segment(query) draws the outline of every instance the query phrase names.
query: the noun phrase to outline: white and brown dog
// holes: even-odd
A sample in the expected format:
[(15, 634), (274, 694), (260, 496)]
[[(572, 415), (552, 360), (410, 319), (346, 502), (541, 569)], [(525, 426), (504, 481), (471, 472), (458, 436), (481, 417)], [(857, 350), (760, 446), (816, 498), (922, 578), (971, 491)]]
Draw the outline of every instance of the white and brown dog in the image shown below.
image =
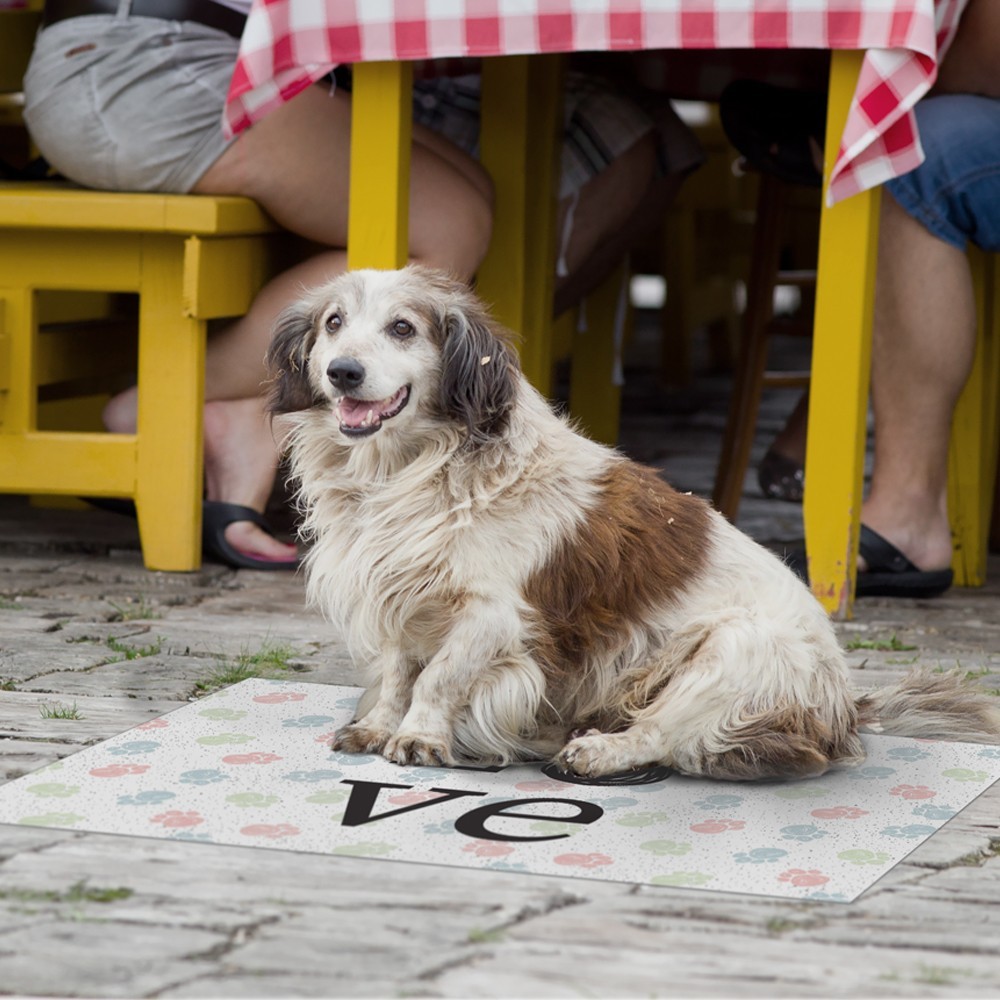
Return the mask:
[(855, 699), (849, 689), (848, 669), (825, 612), (789, 568), (694, 496), (677, 493), (650, 470), (576, 433), (522, 377), (510, 342), (467, 288), (437, 273), (410, 266), (402, 271), (353, 271), (313, 291), (280, 318), (270, 353), (273, 413), (291, 413), (290, 450), (312, 546), (306, 561), (310, 600), (343, 629), (355, 659), (368, 670), (370, 683), (354, 722), (337, 733), (335, 748), (378, 753), (400, 764), (453, 764), (469, 758), (496, 762), (553, 757), (564, 770), (597, 777), (658, 762), (687, 774), (732, 779), (808, 776), (864, 759), (858, 723), (875, 722), (897, 734), (984, 741), (1000, 739), (1000, 710), (949, 676), (918, 674), (892, 689)]

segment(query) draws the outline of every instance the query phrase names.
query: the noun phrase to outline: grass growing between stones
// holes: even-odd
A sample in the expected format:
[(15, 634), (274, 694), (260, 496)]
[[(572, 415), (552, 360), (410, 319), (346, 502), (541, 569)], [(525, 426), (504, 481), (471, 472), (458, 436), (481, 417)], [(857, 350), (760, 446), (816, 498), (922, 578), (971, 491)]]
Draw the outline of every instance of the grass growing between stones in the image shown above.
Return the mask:
[(44, 719), (60, 719), (79, 720), (83, 718), (78, 709), (76, 703), (71, 706), (67, 706), (60, 703), (53, 706), (46, 704), (42, 704), (39, 708), (40, 715)]
[(238, 654), (234, 660), (223, 663), (207, 678), (196, 683), (196, 694), (203, 695), (254, 677), (270, 678), (281, 677), (291, 669), (289, 661), (297, 652), (294, 648), (286, 644), (265, 642), (261, 649), (253, 653), (245, 649)]

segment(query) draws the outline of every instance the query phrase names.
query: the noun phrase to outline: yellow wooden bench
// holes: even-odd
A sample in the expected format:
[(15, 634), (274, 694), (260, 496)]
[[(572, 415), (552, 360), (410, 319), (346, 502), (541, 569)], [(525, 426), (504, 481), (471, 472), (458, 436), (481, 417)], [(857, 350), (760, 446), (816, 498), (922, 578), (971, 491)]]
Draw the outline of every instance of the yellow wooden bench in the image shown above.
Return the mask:
[[(194, 570), (201, 561), (202, 421), (205, 346), (208, 320), (242, 314), (271, 271), (267, 236), (277, 228), (251, 200), (241, 198), (97, 192), (49, 182), (0, 183), (0, 492), (133, 497), (136, 502), (144, 561), (151, 570)], [(130, 293), (136, 296), (139, 404), (137, 434), (121, 435), (89, 430), (39, 429), (39, 399), (49, 386), (110, 374), (127, 358), (112, 335), (117, 324), (109, 322), (107, 337), (102, 339), (100, 318), (84, 327), (61, 323), (50, 329), (43, 322), (47, 296), (57, 292)]]

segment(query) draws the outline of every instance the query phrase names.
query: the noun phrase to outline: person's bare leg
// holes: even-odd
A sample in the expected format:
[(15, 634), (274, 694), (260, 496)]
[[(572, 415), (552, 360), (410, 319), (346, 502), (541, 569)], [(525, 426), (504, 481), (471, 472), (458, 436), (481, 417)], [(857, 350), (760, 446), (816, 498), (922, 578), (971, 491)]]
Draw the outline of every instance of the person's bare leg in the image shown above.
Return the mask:
[(572, 209), (566, 246), (560, 247), (561, 262), (567, 273), (557, 275), (555, 286), (555, 311), (557, 315), (586, 295), (618, 264), (636, 237), (650, 224), (654, 224), (679, 187), (680, 178), (674, 175), (654, 181), (656, 166), (655, 140), (652, 131), (643, 136), (603, 170), (580, 188), (575, 206), (570, 198), (563, 198), (558, 206), (556, 235), (560, 241), (566, 236), (567, 216)]
[(944, 569), (951, 564), (952, 547), (947, 508), (948, 447), (954, 407), (971, 370), (976, 343), (976, 319), (971, 277), (965, 253), (932, 235), (900, 207), (888, 192), (883, 192), (873, 346), (872, 397), (875, 417), (874, 460), (870, 493), (862, 508), (862, 522), (895, 544), (919, 569)]
[[(193, 191), (208, 194), (238, 194), (254, 198), (284, 227), (326, 247), (346, 246), (351, 112), (349, 97), (314, 86), (276, 110), (232, 143), (199, 181)], [(206, 496), (262, 510), (273, 486), (279, 453), (264, 415), (262, 362), (277, 314), (306, 288), (331, 278), (346, 267), (346, 255), (339, 249), (318, 254), (275, 277), (258, 295), (247, 314), (210, 337), (206, 363), (205, 457)], [(484, 256), (490, 237), (492, 189), (487, 175), (470, 157), (415, 128), (411, 164), (410, 257), (469, 280)], [(269, 559), (288, 560), (295, 552), (248, 521), (229, 525), (225, 537), (235, 548)], [(105, 414), (110, 430), (134, 429), (135, 398), (133, 389), (112, 401)]]

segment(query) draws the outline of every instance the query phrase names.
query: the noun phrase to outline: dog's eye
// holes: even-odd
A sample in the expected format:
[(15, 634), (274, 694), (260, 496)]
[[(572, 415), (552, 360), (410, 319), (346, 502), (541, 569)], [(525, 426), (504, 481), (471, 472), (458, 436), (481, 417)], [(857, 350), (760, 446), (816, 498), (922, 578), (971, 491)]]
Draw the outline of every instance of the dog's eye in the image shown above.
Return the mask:
[(391, 327), (391, 331), (393, 335), (401, 339), (405, 339), (411, 337), (415, 332), (413, 325), (405, 320), (396, 320)]
[(337, 331), (342, 325), (342, 316), (338, 313), (334, 313), (327, 318), (325, 325), (327, 330), (332, 333)]

